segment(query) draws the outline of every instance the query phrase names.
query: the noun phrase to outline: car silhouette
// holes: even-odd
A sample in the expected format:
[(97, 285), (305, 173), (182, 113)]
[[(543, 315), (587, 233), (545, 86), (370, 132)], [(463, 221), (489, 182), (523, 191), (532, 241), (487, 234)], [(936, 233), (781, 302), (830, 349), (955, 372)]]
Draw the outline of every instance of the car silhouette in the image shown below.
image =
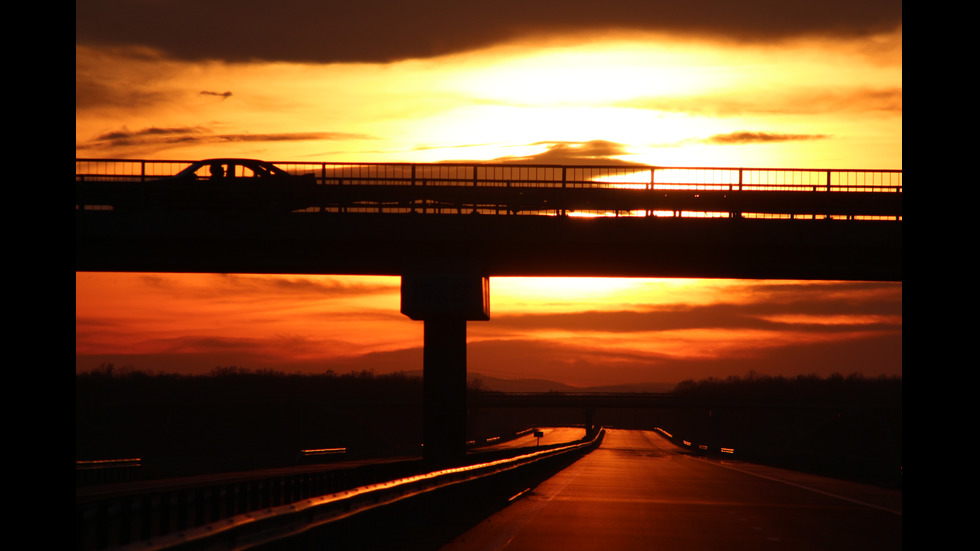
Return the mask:
[(227, 210), (289, 212), (318, 206), (318, 186), (314, 174), (293, 175), (271, 163), (255, 159), (217, 158), (194, 162), (173, 176), (151, 179), (141, 182), (103, 182), (93, 181), (76, 183), (76, 204), (99, 204), (112, 206), (114, 210), (148, 209), (153, 210)]

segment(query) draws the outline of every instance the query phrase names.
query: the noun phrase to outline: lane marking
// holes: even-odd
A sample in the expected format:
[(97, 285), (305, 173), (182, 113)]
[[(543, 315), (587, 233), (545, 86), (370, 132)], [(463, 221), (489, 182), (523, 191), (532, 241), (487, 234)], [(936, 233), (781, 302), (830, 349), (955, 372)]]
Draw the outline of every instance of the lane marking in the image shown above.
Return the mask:
[[(678, 449), (670, 449), (660, 445), (664, 440), (660, 435), (649, 431), (642, 431), (647, 440), (658, 449), (671, 451), (679, 455), (746, 474), (796, 487), (802, 489), (855, 504), (902, 516), (902, 510), (880, 505), (834, 493), (784, 479), (770, 476), (735, 467), (733, 465), (702, 458), (683, 453)], [(677, 447), (668, 441), (671, 448)], [(650, 438), (655, 435), (659, 438)]]
[(792, 486), (826, 496), (835, 498), (863, 506), (902, 516), (902, 511), (889, 507), (879, 505), (834, 493), (784, 479), (742, 469), (729, 464), (725, 464), (705, 459), (691, 457), (704, 463), (711, 464), (753, 476)]

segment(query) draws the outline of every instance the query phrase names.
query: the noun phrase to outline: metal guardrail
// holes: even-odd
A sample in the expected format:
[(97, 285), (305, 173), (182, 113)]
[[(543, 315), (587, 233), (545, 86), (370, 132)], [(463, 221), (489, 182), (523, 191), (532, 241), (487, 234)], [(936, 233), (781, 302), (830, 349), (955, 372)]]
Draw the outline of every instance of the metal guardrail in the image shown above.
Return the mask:
[(601, 432), (591, 438), (578, 443), (543, 446), (529, 453), (524, 449), (483, 452), (471, 456), (478, 463), (430, 472), (423, 471), (418, 460), (366, 466), (348, 471), (317, 472), (169, 490), (146, 491), (139, 494), (107, 499), (94, 499), (76, 505), (76, 550), (117, 549), (165, 550), (209, 548), (236, 549), (234, 542), (257, 542), (275, 539), (457, 484), (474, 481), (569, 454), (594, 449), (601, 441)]
[(413, 475), (422, 471), (421, 459), (404, 459), (370, 463), (359, 463), (338, 469), (313, 466), (273, 474), (234, 473), (210, 479), (167, 480), (160, 484), (138, 481), (135, 490), (129, 485), (76, 489), (76, 547), (78, 551), (99, 550), (160, 537), (172, 533), (217, 522), (230, 517), (315, 497), (344, 491), (356, 487)]
[[(901, 220), (902, 170), (868, 170), (669, 167), (611, 165), (575, 166), (539, 165), (279, 162), (273, 164), (295, 175), (314, 175), (316, 184), (295, 199), (309, 212), (422, 213), (460, 213), (542, 215), (731, 218), (801, 218)], [(103, 159), (76, 159), (76, 184), (87, 186), (81, 200), (76, 196), (77, 207), (89, 210), (112, 209), (95, 198), (137, 194), (140, 188), (127, 189), (127, 185), (149, 182), (174, 175), (192, 163), (188, 161), (134, 161)], [(229, 205), (249, 194), (228, 196)], [(274, 201), (269, 198), (252, 197), (264, 205)]]
[(236, 515), (208, 524), (178, 531), (115, 548), (122, 550), (166, 551), (208, 549), (244, 549), (276, 542), (334, 522), (456, 485), (485, 480), (489, 477), (595, 449), (601, 442), (604, 432), (600, 429), (591, 439), (576, 443), (552, 446), (516, 456), (414, 475), (354, 488), (348, 490)]
[[(808, 169), (718, 167), (683, 167), (616, 165), (525, 165), (503, 164), (287, 162), (273, 162), (292, 174), (315, 174), (319, 183), (327, 185), (442, 185), (486, 187), (547, 187), (647, 189), (663, 189), (771, 191), (903, 192), (902, 170)], [(172, 176), (194, 161), (161, 160), (76, 159), (76, 181), (92, 179), (110, 179), (136, 182)]]
[(134, 480), (138, 479), (141, 462), (141, 458), (123, 458), (121, 459), (86, 460), (76, 460), (76, 486), (80, 484), (106, 483), (127, 480)]

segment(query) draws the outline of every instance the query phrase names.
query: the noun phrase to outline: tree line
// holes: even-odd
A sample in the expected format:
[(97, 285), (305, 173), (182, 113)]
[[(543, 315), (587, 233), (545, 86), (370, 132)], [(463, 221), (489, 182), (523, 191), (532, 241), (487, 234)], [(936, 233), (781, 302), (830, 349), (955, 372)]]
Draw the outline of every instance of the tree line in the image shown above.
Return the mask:
[(799, 375), (794, 377), (770, 376), (751, 372), (744, 376), (731, 376), (723, 379), (709, 378), (697, 381), (691, 380), (682, 381), (672, 390), (675, 394), (690, 397), (719, 399), (730, 398), (749, 399), (759, 401), (803, 402), (807, 401), (862, 402), (871, 402), (901, 406), (902, 392), (902, 376), (887, 376), (867, 377), (857, 373), (846, 376), (836, 373), (826, 377), (815, 375)]
[[(269, 392), (290, 391), (322, 393), (329, 390), (343, 394), (351, 393), (398, 394), (422, 392), (422, 378), (420, 374), (403, 372), (380, 374), (367, 370), (338, 373), (332, 370), (316, 373), (297, 374), (268, 369), (253, 370), (237, 366), (217, 366), (207, 373), (195, 375), (143, 371), (129, 366), (117, 367), (111, 363), (104, 363), (93, 370), (76, 373), (76, 383), (87, 387), (111, 381), (126, 382), (131, 386), (143, 383), (160, 387), (170, 385), (198, 386), (205, 390), (209, 389), (251, 386), (258, 390)], [(790, 377), (766, 375), (751, 371), (743, 376), (734, 375), (724, 378), (687, 379), (677, 384), (671, 392), (682, 396), (704, 398), (739, 398), (743, 399), (792, 401), (828, 400), (843, 401), (872, 399), (878, 401), (901, 402), (902, 376), (866, 377), (857, 373), (846, 376), (836, 373), (826, 377), (811, 374)], [(470, 380), (469, 387), (470, 392), (491, 392), (477, 376)]]

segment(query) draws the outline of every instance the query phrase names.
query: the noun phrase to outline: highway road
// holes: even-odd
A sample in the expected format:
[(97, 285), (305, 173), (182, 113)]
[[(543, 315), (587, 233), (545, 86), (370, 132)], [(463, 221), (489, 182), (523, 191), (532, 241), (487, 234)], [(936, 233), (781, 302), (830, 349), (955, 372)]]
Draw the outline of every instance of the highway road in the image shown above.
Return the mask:
[(441, 551), (615, 550), (765, 550), (770, 549), (858, 551), (902, 549), (902, 492), (728, 460), (699, 459), (652, 431), (608, 430), (601, 447), (549, 479), (513, 498), (513, 502), (443, 547)]

